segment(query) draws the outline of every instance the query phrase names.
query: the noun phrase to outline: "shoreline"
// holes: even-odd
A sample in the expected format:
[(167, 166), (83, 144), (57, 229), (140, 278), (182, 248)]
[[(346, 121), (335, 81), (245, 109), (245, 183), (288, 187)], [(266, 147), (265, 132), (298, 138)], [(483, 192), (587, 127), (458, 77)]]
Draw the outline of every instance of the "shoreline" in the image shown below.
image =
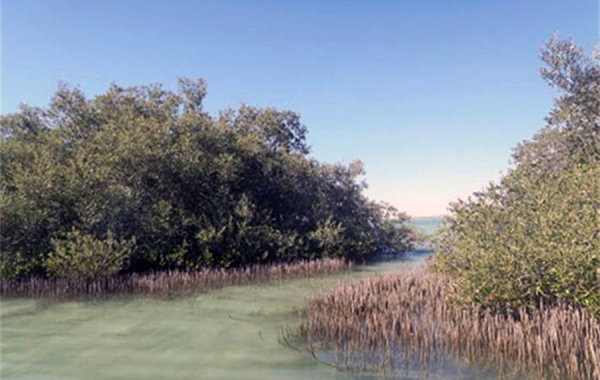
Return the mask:
[(34, 278), (12, 281), (0, 280), (0, 298), (5, 299), (41, 299), (45, 298), (63, 300), (117, 296), (158, 296), (183, 295), (196, 292), (202, 292), (232, 285), (242, 285), (291, 279), (316, 277), (344, 272), (352, 269), (354, 264), (345, 260), (337, 258), (327, 258), (308, 261), (304, 260), (292, 263), (266, 264), (233, 269), (203, 269), (195, 271), (176, 270), (138, 274), (129, 274), (97, 279), (54, 279)]

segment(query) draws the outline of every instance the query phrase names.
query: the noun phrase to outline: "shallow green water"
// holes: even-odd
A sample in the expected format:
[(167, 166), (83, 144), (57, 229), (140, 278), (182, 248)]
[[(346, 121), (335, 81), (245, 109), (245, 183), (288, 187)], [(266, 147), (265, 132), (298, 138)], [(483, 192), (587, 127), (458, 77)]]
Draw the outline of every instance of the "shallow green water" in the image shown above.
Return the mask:
[(72, 302), (50, 303), (46, 301), (14, 300), (0, 302), (0, 311), (2, 318), (1, 363), (2, 379), (267, 379), (344, 378), (343, 374), (330, 367), (316, 363), (310, 355), (297, 352), (278, 343), (278, 331), (281, 326), (294, 325), (297, 321), (296, 309), (301, 307), (309, 294), (326, 289), (342, 281), (358, 278), (377, 272), (412, 268), (421, 260), (420, 256), (408, 260), (375, 264), (348, 274), (324, 278), (297, 280), (251, 286), (229, 287), (217, 291), (171, 300), (142, 299), (93, 302)]

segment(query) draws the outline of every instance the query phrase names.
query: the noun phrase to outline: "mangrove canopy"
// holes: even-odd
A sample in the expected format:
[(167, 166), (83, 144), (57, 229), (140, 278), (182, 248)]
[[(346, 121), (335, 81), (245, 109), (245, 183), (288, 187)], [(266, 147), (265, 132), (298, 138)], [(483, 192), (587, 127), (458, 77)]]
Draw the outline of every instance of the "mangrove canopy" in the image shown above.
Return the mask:
[(113, 84), (106, 93), (89, 99), (79, 89), (61, 85), (46, 109), (22, 106), (18, 112), (0, 117), (0, 204), (2, 215), (0, 234), (0, 276), (5, 279), (29, 276), (92, 278), (124, 273), (171, 269), (194, 269), (210, 267), (232, 267), (330, 257), (364, 260), (382, 251), (403, 252), (411, 247), (412, 237), (405, 223), (408, 217), (388, 206), (374, 203), (363, 195), (364, 184), (358, 181), (364, 170), (359, 160), (348, 165), (322, 163), (311, 157), (306, 138), (307, 130), (296, 113), (269, 108), (257, 108), (246, 105), (211, 116), (202, 108), (206, 90), (203, 80), (180, 79), (178, 91), (169, 91), (158, 85), (124, 88)]

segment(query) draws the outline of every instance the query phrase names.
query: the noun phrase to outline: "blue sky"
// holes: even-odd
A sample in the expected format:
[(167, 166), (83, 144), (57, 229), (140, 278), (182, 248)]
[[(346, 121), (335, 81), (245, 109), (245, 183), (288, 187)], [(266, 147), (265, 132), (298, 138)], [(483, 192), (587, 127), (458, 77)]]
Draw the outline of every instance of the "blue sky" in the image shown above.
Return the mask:
[(590, 48), (598, 39), (598, 0), (559, 1), (539, 0), (521, 1), (263, 1), (111, 0), (105, 1), (23, 0), (2, 2), (2, 113), (15, 112), (19, 103), (46, 106), (59, 80), (80, 86), (90, 97), (104, 91), (112, 81), (124, 85), (159, 83), (174, 89), (178, 76), (203, 77), (209, 83), (206, 107), (214, 115), (222, 108), (239, 106), (243, 102), (259, 106), (274, 106), (299, 112), (309, 129), (309, 142), (316, 158), (333, 163), (362, 159), (367, 169), (368, 195), (392, 204), (414, 216), (445, 214), (448, 202), (478, 190), (508, 167), (512, 147), (544, 126), (544, 119), (552, 104), (554, 93), (539, 77), (538, 49), (555, 31)]

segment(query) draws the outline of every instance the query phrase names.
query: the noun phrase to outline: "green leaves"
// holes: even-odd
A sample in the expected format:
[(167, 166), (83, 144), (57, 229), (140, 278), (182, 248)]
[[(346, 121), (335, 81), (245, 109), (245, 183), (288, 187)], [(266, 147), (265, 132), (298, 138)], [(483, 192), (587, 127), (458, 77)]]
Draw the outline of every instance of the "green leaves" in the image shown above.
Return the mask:
[(383, 250), (401, 253), (409, 247), (412, 238), (404, 226), (405, 220), (384, 207), (372, 203), (361, 193), (364, 188), (356, 179), (364, 172), (359, 161), (348, 166), (323, 164), (308, 156), (305, 127), (296, 113), (272, 108), (257, 108), (244, 105), (237, 110), (226, 110), (216, 118), (204, 113), (202, 103), (207, 93), (203, 80), (181, 79), (178, 92), (167, 91), (159, 85), (124, 88), (113, 84), (105, 94), (88, 100), (80, 90), (61, 85), (47, 110), (23, 107), (19, 113), (1, 117), (0, 161), (2, 221), (0, 240), (3, 261), (2, 276), (21, 277), (29, 275), (91, 277), (108, 275), (115, 272), (138, 272), (150, 270), (245, 266), (256, 263), (282, 262), (331, 256), (363, 260)]
[(83, 279), (106, 277), (118, 272), (125, 267), (135, 244), (135, 237), (128, 241), (116, 240), (110, 230), (104, 239), (100, 240), (89, 234), (73, 229), (60, 238), (52, 239), (53, 249), (44, 261), (44, 266), (48, 274), (53, 277)]
[(563, 300), (588, 307), (592, 312), (600, 313), (600, 275), (598, 271), (600, 248), (600, 156), (597, 151), (599, 136), (593, 132), (600, 117), (600, 95), (595, 97), (592, 105), (589, 91), (600, 88), (600, 76), (595, 75), (599, 69), (598, 62), (583, 57), (582, 51), (568, 42), (554, 41), (545, 48), (543, 58), (549, 66), (543, 73), (545, 78), (566, 93), (558, 99), (548, 127), (536, 134), (532, 140), (519, 145), (513, 157), (516, 165), (498, 184), (491, 184), (485, 191), (475, 194), (466, 201), (460, 201), (451, 205), (452, 215), (445, 222), (442, 232), (437, 241), (433, 267), (457, 278), (462, 299), (503, 311), (508, 311), (525, 305), (531, 307)]

